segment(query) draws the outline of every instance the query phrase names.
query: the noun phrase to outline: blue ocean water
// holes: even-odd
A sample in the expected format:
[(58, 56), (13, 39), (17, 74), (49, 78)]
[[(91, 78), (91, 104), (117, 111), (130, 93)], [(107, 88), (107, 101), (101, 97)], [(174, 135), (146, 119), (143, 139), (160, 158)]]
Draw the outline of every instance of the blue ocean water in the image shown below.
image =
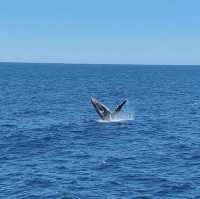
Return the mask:
[[(0, 195), (1, 199), (84, 199), (88, 198), (107, 199), (171, 199), (200, 198), (200, 66), (176, 66), (96, 65), (44, 64), (0, 63), (0, 70)], [(130, 113), (134, 115), (133, 120), (105, 123), (99, 122), (98, 116), (90, 103), (90, 96), (96, 97), (112, 109), (124, 99), (128, 99), (128, 104), (125, 108), (124, 114)]]

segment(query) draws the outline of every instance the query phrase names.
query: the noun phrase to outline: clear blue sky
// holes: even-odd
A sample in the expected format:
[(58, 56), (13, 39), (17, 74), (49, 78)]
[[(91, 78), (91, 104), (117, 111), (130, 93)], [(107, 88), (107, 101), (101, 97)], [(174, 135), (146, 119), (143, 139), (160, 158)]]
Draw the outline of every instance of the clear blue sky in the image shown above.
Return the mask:
[(148, 64), (200, 64), (200, 0), (4, 0), (0, 0), (0, 61), (56, 62), (85, 63), (105, 63)]

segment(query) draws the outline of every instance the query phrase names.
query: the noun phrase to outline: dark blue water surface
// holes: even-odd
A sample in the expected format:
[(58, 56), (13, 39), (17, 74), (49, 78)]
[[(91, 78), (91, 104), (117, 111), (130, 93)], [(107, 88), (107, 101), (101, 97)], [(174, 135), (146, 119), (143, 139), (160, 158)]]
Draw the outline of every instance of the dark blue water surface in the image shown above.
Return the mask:
[[(129, 199), (136, 198), (140, 199), (175, 198), (181, 199), (200, 198), (200, 66), (149, 66), (105, 65), (35, 64), (28, 64), (0, 63), (0, 198), (5, 199), (85, 199), (91, 198), (104, 199)], [(98, 117), (90, 102), (90, 96), (95, 96), (112, 109), (126, 97), (130, 102), (126, 108), (134, 112), (135, 119), (131, 121), (125, 121), (110, 123), (104, 123), (98, 122)]]

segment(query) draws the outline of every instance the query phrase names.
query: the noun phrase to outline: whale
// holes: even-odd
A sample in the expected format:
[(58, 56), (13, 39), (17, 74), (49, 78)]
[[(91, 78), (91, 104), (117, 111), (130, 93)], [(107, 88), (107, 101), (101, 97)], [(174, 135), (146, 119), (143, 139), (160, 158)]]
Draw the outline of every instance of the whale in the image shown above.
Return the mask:
[(111, 121), (115, 119), (120, 111), (121, 111), (123, 106), (126, 104), (127, 100), (125, 100), (119, 105), (114, 109), (115, 110), (111, 112), (108, 107), (107, 107), (102, 103), (95, 98), (93, 97), (91, 97), (91, 102), (100, 118), (105, 121)]

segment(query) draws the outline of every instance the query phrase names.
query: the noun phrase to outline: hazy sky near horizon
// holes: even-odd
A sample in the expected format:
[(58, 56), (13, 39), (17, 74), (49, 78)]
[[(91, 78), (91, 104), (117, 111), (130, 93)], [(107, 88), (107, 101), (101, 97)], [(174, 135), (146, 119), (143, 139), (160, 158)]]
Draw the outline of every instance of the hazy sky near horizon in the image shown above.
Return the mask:
[(142, 64), (200, 64), (200, 0), (112, 0), (34, 0), (0, 1), (0, 61), (46, 62), (88, 63), (109, 63)]

